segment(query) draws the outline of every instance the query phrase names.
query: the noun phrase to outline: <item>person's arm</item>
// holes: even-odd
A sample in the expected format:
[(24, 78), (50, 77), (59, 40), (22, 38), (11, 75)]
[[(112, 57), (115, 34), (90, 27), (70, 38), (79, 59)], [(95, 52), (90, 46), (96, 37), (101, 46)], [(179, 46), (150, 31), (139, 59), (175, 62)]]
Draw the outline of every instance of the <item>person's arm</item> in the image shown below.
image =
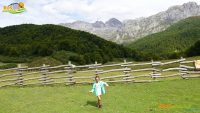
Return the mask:
[(105, 86), (110, 86), (105, 82), (103, 82), (104, 87)]
[(93, 93), (95, 89), (95, 84), (93, 84), (92, 89), (92, 90), (88, 91), (92, 93)]

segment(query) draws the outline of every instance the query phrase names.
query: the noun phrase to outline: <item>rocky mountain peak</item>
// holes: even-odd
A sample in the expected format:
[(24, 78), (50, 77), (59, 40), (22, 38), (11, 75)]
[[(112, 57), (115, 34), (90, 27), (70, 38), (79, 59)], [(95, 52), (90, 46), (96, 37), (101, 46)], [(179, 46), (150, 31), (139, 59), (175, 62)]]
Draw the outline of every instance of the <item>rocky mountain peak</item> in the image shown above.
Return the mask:
[(190, 8), (193, 7), (191, 8), (198, 7), (198, 4), (195, 2), (187, 2), (189, 3), (185, 3), (184, 2), (183, 7), (188, 8)]
[(105, 26), (104, 22), (100, 21), (97, 21), (91, 25), (94, 27), (99, 28), (105, 27)]
[(109, 27), (122, 27), (123, 23), (122, 25), (122, 22), (115, 18), (112, 18), (108, 20), (105, 24)]

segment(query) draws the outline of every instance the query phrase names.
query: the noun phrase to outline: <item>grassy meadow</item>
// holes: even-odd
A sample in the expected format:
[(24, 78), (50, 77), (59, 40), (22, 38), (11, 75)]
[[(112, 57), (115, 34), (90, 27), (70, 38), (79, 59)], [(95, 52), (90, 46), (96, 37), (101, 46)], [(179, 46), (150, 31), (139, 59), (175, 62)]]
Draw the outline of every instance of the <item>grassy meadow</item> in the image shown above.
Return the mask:
[(90, 93), (91, 85), (84, 85), (66, 86), (62, 85), (54, 86), (25, 87), (6, 87), (0, 89), (0, 113), (95, 113), (93, 112), (100, 113), (190, 113), (188, 112), (196, 113), (200, 112), (200, 79), (196, 79), (180, 80), (175, 80), (150, 83), (134, 84), (130, 83), (120, 84), (111, 84), (107, 89), (106, 95), (103, 95), (103, 109), (98, 109), (95, 107), (96, 99), (95, 95)]
[[(0, 88), (0, 113), (95, 113), (93, 112), (100, 113), (191, 113), (200, 113), (200, 79), (183, 79), (179, 76), (175, 77), (167, 78), (158, 78), (155, 80), (160, 80), (160, 82), (146, 83), (113, 83), (106, 89), (107, 91), (106, 95), (103, 95), (103, 108), (99, 109), (95, 107), (96, 103), (96, 98), (94, 94), (89, 93), (89, 90), (91, 90), (91, 85), (77, 85), (67, 86), (63, 84), (50, 85), (46, 86), (40, 86), (34, 85), (19, 87), (4, 87)], [(94, 76), (94, 72), (78, 72), (72, 74), (74, 77), (79, 76)], [(123, 72), (112, 72), (99, 75), (102, 77), (110, 76), (123, 75)], [(137, 72), (129, 73), (135, 76), (140, 75), (145, 75), (151, 73), (151, 71), (147, 71), (143, 72)], [(159, 69), (165, 69), (171, 67), (178, 67), (180, 64), (172, 64), (161, 67), (156, 67)], [(40, 72), (39, 74), (24, 76), (25, 79), (42, 76)], [(171, 71), (169, 72), (162, 72), (162, 76), (178, 73), (178, 71)], [(49, 77), (61, 76), (65, 76), (67, 73), (62, 73), (58, 74), (48, 74)], [(102, 68), (103, 70), (118, 69), (123, 67), (117, 66), (111, 67)], [(143, 78), (136, 78), (133, 80), (154, 80), (148, 76)], [(152, 66), (145, 66), (129, 67), (133, 69), (149, 68)], [(1, 77), (0, 80), (12, 79), (16, 77), (13, 76), (6, 77)], [(16, 73), (16, 71), (9, 71), (5, 72), (0, 72), (0, 75), (11, 73)], [(64, 82), (66, 79), (58, 79), (54, 82)], [(40, 82), (37, 80), (30, 81), (26, 81), (25, 83), (29, 83)], [(199, 57), (194, 57), (186, 60), (194, 60), (199, 59)], [(108, 81), (113, 80), (122, 80), (122, 78), (118, 78), (114, 79), (108, 79)], [(93, 79), (85, 79), (85, 81), (93, 81)], [(1, 82), (0, 86), (5, 84), (8, 82)], [(23, 72), (26, 74), (31, 72)], [(167, 62), (166, 60), (161, 62)]]

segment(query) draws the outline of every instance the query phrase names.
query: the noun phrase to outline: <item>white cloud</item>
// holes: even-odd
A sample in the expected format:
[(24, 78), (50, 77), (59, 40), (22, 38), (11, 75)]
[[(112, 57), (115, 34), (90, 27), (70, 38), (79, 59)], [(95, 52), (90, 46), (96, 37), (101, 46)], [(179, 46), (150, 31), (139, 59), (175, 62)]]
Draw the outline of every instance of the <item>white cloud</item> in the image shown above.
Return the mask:
[[(121, 20), (130, 19), (149, 16), (165, 10), (169, 7), (175, 5), (181, 5), (184, 3), (189, 2), (189, 0), (3, 0), (1, 1), (0, 2), (0, 7), (3, 7), (3, 5), (8, 5), (13, 2), (17, 2), (22, 1), (25, 3), (25, 7), (27, 8), (27, 12), (20, 14), (15, 14), (15, 15), (7, 13), (0, 12), (0, 19), (1, 17), (0, 25), (1, 27), (10, 25), (26, 23), (43, 24), (51, 23), (54, 24), (70, 22), (77, 20), (81, 20), (91, 22), (93, 22), (97, 20), (101, 20), (105, 21), (113, 17), (117, 18)], [(193, 0), (199, 4), (200, 4), (200, 0)]]

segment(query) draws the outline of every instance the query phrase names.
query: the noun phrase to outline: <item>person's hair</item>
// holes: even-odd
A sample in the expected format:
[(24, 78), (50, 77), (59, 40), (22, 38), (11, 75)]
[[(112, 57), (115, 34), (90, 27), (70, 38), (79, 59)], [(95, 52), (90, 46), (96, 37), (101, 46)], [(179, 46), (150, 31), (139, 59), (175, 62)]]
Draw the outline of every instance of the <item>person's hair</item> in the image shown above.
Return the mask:
[(101, 79), (100, 78), (97, 74), (97, 76), (95, 76), (95, 80), (97, 78)]

